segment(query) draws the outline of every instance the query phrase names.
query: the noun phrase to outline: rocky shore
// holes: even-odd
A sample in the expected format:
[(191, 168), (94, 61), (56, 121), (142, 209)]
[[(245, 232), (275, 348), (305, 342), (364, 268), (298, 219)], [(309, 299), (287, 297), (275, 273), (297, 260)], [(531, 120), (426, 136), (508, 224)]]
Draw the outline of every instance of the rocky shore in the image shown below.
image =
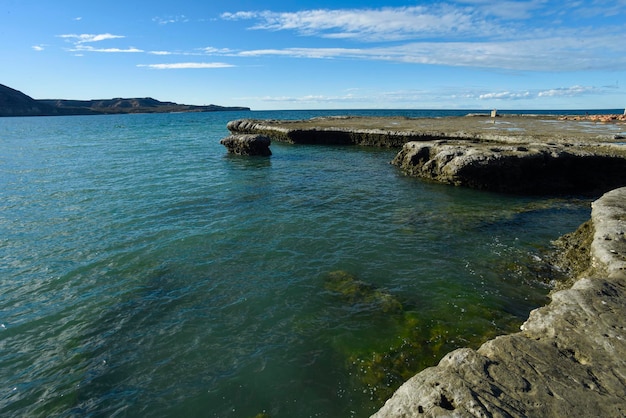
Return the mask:
[(275, 140), (296, 143), (380, 146), (401, 148), (393, 162), (408, 174), (439, 182), (504, 192), (566, 194), (590, 193), (603, 196), (593, 203), (591, 219), (575, 232), (562, 238), (559, 263), (571, 276), (570, 282), (552, 292), (550, 304), (533, 311), (518, 333), (494, 338), (475, 350), (464, 348), (449, 353), (435, 366), (422, 371), (402, 385), (373, 418), (453, 416), (457, 417), (598, 416), (626, 416), (626, 222), (626, 127), (618, 118), (602, 122), (543, 116), (512, 116), (499, 118), (477, 117), (431, 119), (387, 118), (328, 118), (305, 121), (233, 121), (227, 125), (231, 132), (263, 134)]
[(598, 195), (624, 184), (626, 176), (626, 124), (617, 119), (604, 123), (568, 119), (563, 117), (542, 115), (513, 115), (500, 117), (474, 116), (437, 118), (369, 117), (333, 117), (296, 121), (259, 120), (247, 119), (228, 122), (227, 128), (234, 134), (262, 134), (273, 140), (301, 144), (380, 146), (402, 149), (393, 162), (409, 175), (450, 184), (500, 192), (531, 194), (583, 194)]
[(572, 273), (576, 278), (571, 288), (554, 292), (548, 305), (533, 311), (518, 333), (496, 338), (482, 345), (478, 350), (460, 349), (447, 354), (437, 366), (424, 370), (402, 385), (373, 418), (454, 416), (461, 417), (509, 416), (514, 417), (544, 416), (557, 417), (626, 417), (626, 249), (626, 187), (609, 192), (593, 203), (591, 221), (576, 232), (563, 238), (564, 252), (568, 254), (565, 261), (576, 267)]

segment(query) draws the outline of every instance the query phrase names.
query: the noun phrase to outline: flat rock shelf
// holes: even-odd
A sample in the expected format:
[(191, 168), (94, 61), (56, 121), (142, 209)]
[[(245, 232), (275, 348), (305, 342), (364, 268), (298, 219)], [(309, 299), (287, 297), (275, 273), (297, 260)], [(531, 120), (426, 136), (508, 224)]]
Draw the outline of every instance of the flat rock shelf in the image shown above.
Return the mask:
[(227, 128), (234, 134), (263, 134), (274, 140), (298, 144), (353, 145), (399, 148), (399, 152), (393, 162), (409, 175), (444, 183), (500, 192), (528, 194), (586, 194), (598, 196), (607, 191), (625, 185), (626, 171), (626, 125), (618, 119), (612, 122), (597, 122), (542, 115), (512, 116), (492, 117), (480, 116), (429, 118), (377, 117), (328, 117), (294, 121), (245, 119), (228, 122)]
[(572, 274), (568, 284), (552, 292), (550, 304), (533, 311), (518, 333), (494, 338), (475, 350), (467, 348), (455, 350), (444, 357), (437, 366), (426, 369), (404, 383), (373, 417), (379, 418), (456, 416), (461, 417), (488, 416), (626, 416), (626, 232), (626, 126), (622, 118), (576, 118), (541, 115), (507, 115), (501, 116), (469, 115), (465, 117), (426, 118), (376, 117), (334, 117), (295, 121), (245, 119), (229, 122), (227, 128), (235, 134), (263, 134), (274, 140), (298, 144), (381, 146), (400, 149), (392, 162), (409, 175), (448, 184), (509, 193), (602, 196), (593, 203), (591, 219), (576, 231), (560, 239), (561, 261)]

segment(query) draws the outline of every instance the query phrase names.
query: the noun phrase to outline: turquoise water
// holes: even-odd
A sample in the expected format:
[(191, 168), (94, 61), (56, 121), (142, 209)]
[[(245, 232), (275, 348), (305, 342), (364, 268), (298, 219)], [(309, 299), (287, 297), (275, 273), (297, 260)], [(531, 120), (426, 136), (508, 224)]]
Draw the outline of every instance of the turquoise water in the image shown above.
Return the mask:
[[(435, 364), (446, 351), (516, 329), (531, 309), (545, 303), (552, 273), (542, 263), (551, 240), (574, 229), (589, 217), (589, 201), (574, 199), (541, 199), (499, 195), (433, 184), (406, 177), (392, 164), (393, 150), (352, 147), (295, 146), (273, 142), (271, 158), (229, 156), (218, 140), (227, 135), (226, 122), (241, 117), (288, 118), (311, 117), (325, 112), (227, 112), (221, 113), (0, 119), (0, 416), (253, 417), (261, 412), (273, 417), (364, 417), (377, 409), (389, 392), (416, 369)], [(328, 279), (339, 270), (365, 288), (401, 303), (402, 311), (386, 312), (378, 301), (347, 297), (328, 285)]]

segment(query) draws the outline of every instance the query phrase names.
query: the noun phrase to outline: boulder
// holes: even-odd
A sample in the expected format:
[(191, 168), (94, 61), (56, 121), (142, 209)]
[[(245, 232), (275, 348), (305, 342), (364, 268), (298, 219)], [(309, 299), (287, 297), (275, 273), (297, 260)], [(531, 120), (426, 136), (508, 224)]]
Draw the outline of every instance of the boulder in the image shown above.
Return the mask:
[(264, 135), (252, 134), (235, 134), (222, 139), (220, 143), (226, 147), (229, 153), (240, 155), (250, 155), (269, 156), (272, 154), (269, 148), (271, 142), (270, 138)]

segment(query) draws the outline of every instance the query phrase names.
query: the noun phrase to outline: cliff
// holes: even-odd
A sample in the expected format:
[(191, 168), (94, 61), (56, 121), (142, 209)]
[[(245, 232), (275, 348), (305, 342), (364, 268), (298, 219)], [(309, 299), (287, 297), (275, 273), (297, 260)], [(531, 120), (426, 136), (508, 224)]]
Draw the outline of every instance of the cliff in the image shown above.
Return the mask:
[(519, 333), (499, 337), (484, 344), (478, 350), (460, 349), (447, 354), (437, 366), (424, 370), (402, 385), (373, 418), (510, 416), (515, 417), (542, 416), (560, 417), (583, 416), (626, 416), (626, 410), (626, 259), (626, 188), (620, 188), (606, 194), (593, 203), (591, 221), (563, 240), (564, 250), (569, 265), (579, 267), (573, 273), (577, 278), (571, 288), (554, 292), (549, 305), (532, 311)]
[(141, 113), (203, 112), (224, 111), (246, 111), (251, 109), (244, 107), (226, 107), (215, 105), (199, 106), (179, 104), (171, 102), (162, 102), (152, 98), (120, 98), (82, 101), (57, 99), (51, 100), (36, 100), (21, 92), (0, 84), (0, 116), (44, 116), (77, 115), (114, 114)]

